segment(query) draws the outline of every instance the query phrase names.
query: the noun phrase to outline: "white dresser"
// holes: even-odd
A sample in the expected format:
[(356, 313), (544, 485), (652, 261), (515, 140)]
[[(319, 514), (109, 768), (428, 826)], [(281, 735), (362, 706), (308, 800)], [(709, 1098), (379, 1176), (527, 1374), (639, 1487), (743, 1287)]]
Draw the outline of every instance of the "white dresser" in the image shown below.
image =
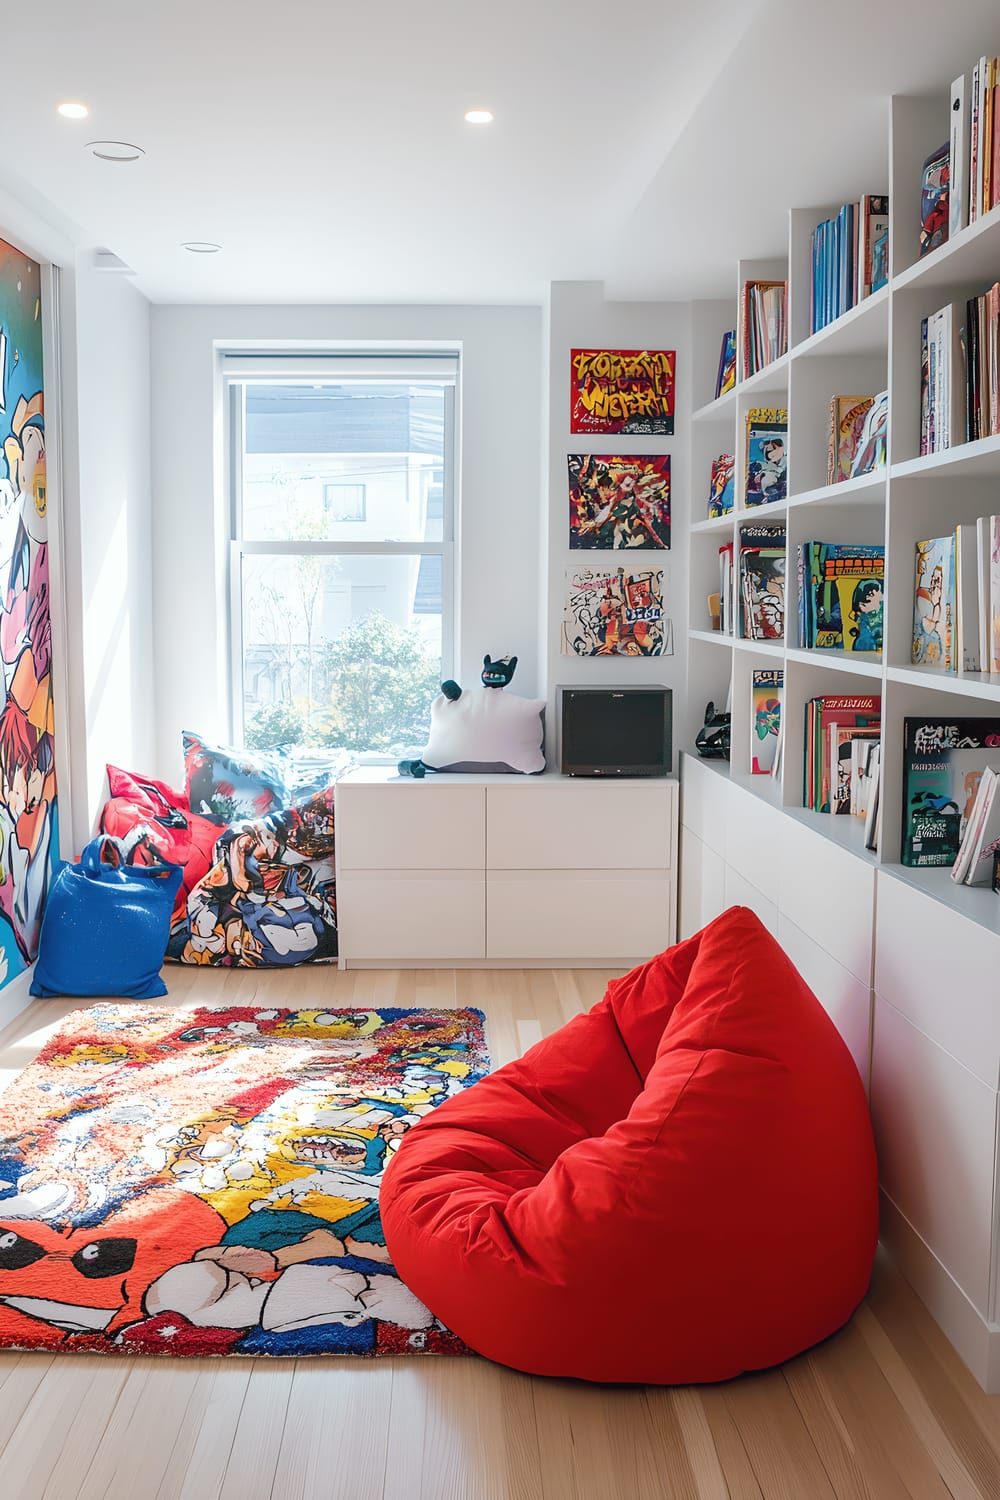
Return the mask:
[(677, 826), (677, 783), (672, 777), (608, 781), (559, 776), (453, 775), (401, 778), (392, 767), (364, 767), (341, 778), (336, 789), (337, 898), (341, 967), (628, 967), (662, 950), (675, 940)]

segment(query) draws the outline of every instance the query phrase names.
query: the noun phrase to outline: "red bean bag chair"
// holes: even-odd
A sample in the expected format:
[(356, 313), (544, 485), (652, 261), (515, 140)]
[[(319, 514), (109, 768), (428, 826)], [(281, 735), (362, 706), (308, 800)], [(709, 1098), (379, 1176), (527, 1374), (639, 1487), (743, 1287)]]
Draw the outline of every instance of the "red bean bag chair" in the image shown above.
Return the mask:
[(611, 984), (603, 1001), (513, 1062), (430, 1113), (405, 1136), (385, 1174), (380, 1203), (387, 1247), (404, 1282), (470, 1347), (494, 1360), (527, 1372), (600, 1381), (674, 1383), (718, 1381), (786, 1360), (843, 1326), (868, 1288), (877, 1239), (877, 1164), (864, 1090), (851, 1055), (820, 1004), (752, 911), (734, 907), (698, 934)]

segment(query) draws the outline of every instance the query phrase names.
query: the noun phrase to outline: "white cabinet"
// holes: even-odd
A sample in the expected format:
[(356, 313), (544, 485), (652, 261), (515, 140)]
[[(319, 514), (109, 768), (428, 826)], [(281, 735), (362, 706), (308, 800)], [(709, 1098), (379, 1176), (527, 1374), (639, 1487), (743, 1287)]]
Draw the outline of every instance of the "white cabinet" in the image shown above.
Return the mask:
[(1000, 1390), (1000, 1132), (1000, 984), (1000, 914), (991, 891), (966, 892), (954, 886), (947, 870), (905, 872), (879, 867), (872, 854), (836, 842), (834, 829), (766, 801), (772, 785), (761, 788), (721, 766), (684, 753), (681, 758), (680, 934), (686, 937), (735, 901), (755, 909), (826, 1008), (868, 1082), (882, 1196), (882, 1238), (983, 1386)]
[(609, 784), (562, 777), (442, 776), (413, 781), (384, 766), (352, 771), (336, 784), (337, 898), (341, 966), (630, 966), (666, 948), (675, 938), (677, 842), (677, 783), (669, 778), (639, 779)]

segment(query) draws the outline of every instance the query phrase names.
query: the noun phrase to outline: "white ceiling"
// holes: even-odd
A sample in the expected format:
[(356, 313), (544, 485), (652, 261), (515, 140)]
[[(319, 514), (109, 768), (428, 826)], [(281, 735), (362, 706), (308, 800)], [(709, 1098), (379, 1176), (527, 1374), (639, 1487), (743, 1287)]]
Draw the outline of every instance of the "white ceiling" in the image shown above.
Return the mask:
[[(736, 255), (778, 254), (785, 244), (787, 205), (836, 201), (883, 188), (888, 94), (944, 86), (983, 51), (1000, 52), (1000, 13), (990, 0), (786, 0), (513, 0), (487, 6), (480, 0), (383, 0), (363, 8), (332, 0), (95, 0), (34, 0), (0, 87), (0, 185), (83, 248), (108, 248), (135, 270), (139, 289), (157, 302), (540, 302), (551, 280), (604, 280), (608, 296), (625, 300), (717, 295), (733, 289)], [(126, 166), (97, 161), (85, 148), (92, 139), (126, 140), (145, 148), (143, 160)], [(65, 122), (54, 109), (64, 99), (81, 99), (92, 111), (84, 122)], [(495, 111), (495, 124), (476, 128), (463, 123), (464, 109), (481, 104)], [(180, 247), (186, 239), (221, 242), (219, 256), (195, 256)]]

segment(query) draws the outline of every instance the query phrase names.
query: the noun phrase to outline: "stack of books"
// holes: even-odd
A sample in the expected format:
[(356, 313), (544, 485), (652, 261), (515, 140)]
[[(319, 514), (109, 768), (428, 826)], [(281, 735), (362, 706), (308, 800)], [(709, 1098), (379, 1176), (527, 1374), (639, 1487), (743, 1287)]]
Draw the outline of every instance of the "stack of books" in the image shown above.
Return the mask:
[(866, 194), (860, 202), (842, 206), (835, 217), (818, 223), (812, 238), (811, 332), (822, 329), (887, 282), (888, 276), (888, 194)]
[(976, 818), (979, 782), (988, 768), (997, 770), (1000, 739), (1000, 718), (978, 717), (943, 719), (940, 714), (933, 719), (905, 718), (903, 725), (903, 756), (902, 865), (913, 867), (954, 867), (968, 836), (969, 841), (957, 880), (964, 882), (970, 871), (975, 881), (986, 880), (992, 872), (992, 859), (978, 863), (985, 844), (995, 836), (988, 821), (994, 796), (987, 791)]
[(925, 455), (946, 450), (965, 440), (967, 429), (966, 381), (963, 376), (964, 307), (958, 303), (950, 303), (921, 321), (921, 359), (920, 454)]
[(965, 340), (965, 439), (971, 441), (997, 434), (1000, 430), (1000, 357), (1000, 282), (996, 282), (989, 290), (967, 302), (965, 312), (966, 325)]
[(963, 74), (953, 82), (951, 92), (949, 152), (949, 233), (953, 235), (1000, 204), (1000, 122), (997, 118), (997, 89), (1000, 85), (1000, 59), (983, 56), (974, 66), (970, 74)]
[[(881, 698), (877, 695), (824, 695), (807, 701), (805, 705), (805, 739), (803, 801), (805, 807), (823, 812), (850, 813), (850, 777), (853, 752), (849, 745), (852, 740), (876, 741), (880, 731)], [(843, 779), (846, 775), (846, 796)]]
[(749, 280), (744, 284), (740, 301), (740, 334), (743, 358), (743, 378), (747, 378), (785, 354), (787, 347), (787, 283), (783, 280)]
[(912, 664), (953, 672), (961, 671), (1000, 673), (1000, 515), (979, 517), (975, 523), (959, 524), (953, 532), (916, 543), (913, 606)]
[(785, 596), (786, 534), (784, 525), (775, 526), (746, 524), (739, 529), (739, 635), (746, 639), (783, 642), (785, 630)]

